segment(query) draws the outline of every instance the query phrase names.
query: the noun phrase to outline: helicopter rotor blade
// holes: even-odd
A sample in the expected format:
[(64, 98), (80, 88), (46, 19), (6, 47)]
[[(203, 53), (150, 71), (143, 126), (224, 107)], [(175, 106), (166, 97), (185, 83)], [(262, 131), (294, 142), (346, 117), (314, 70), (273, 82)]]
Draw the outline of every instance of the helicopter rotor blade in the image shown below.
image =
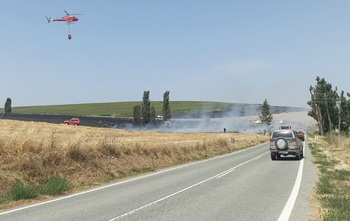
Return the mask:
[(67, 16), (76, 15), (84, 15), (82, 14), (69, 14), (65, 9), (64, 12), (65, 12)]

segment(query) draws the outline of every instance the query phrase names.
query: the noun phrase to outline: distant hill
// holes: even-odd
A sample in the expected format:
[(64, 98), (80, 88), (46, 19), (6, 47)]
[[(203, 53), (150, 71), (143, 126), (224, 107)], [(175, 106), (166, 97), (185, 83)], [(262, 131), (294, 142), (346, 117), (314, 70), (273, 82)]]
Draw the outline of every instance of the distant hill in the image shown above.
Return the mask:
[[(12, 114), (33, 114), (56, 115), (79, 116), (87, 116), (125, 118), (133, 117), (133, 107), (142, 103), (140, 102), (111, 102), (109, 103), (98, 103), (76, 104), (56, 105), (38, 106), (34, 106), (12, 107)], [(190, 101), (170, 101), (170, 106), (172, 115), (180, 118), (187, 117), (197, 118), (200, 117), (213, 117), (236, 116), (241, 116), (256, 115), (261, 113), (261, 104), (246, 104), (236, 103), (214, 102)], [(305, 111), (305, 108), (278, 106), (271, 106), (271, 113), (278, 113), (300, 111)], [(161, 101), (151, 101), (151, 105), (155, 107), (157, 115), (161, 115), (163, 102)], [(3, 107), (0, 111), (3, 112)]]
[[(124, 129), (133, 127), (132, 111), (134, 106), (140, 104), (140, 102), (121, 102), (119, 103), (82, 104), (24, 107), (13, 107), (12, 115), (3, 118), (22, 121), (43, 122), (62, 124), (64, 120), (74, 117), (79, 117), (83, 125), (97, 127), (101, 125), (107, 127), (112, 127)], [(228, 121), (223, 122), (230, 125), (225, 126), (212, 125), (218, 122), (208, 122), (210, 118), (240, 117), (249, 116), (258, 116), (261, 112), (261, 105), (255, 104), (238, 104), (214, 102), (198, 102), (194, 101), (184, 102), (170, 102), (173, 120), (179, 119), (180, 120), (172, 126), (177, 129), (192, 129), (196, 131), (201, 131), (205, 130), (218, 131), (220, 129), (234, 125)], [(303, 108), (278, 106), (271, 106), (271, 113), (275, 114), (293, 112), (304, 111), (307, 109)], [(161, 115), (162, 111), (162, 102), (150, 102), (155, 106), (157, 114)], [(206, 123), (206, 127), (199, 129), (197, 128), (200, 121), (196, 119), (204, 119)], [(160, 127), (165, 124), (161, 120), (155, 123)], [(238, 131), (237, 124), (234, 129)], [(186, 119), (185, 121), (182, 121), (180, 119)], [(213, 130), (214, 126), (218, 127)]]

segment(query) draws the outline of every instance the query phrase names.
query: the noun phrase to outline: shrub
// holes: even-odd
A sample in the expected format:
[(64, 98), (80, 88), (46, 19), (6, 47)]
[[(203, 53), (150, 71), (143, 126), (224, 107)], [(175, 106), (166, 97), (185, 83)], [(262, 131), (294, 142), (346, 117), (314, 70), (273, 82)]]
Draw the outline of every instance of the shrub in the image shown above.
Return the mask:
[(12, 200), (29, 199), (35, 198), (39, 196), (40, 194), (45, 195), (53, 195), (53, 196), (61, 194), (66, 191), (69, 190), (70, 186), (69, 182), (66, 179), (58, 177), (52, 177), (44, 184), (39, 186), (35, 186), (27, 185), (17, 179), (8, 194), (8, 197), (3, 197), (0, 201), (0, 203), (3, 202), (7, 201), (8, 198)]
[(63, 193), (68, 190), (69, 190), (70, 186), (69, 181), (63, 178), (59, 177), (53, 177), (49, 179), (47, 183), (40, 188), (41, 189), (40, 193), (42, 194), (53, 195), (53, 196), (62, 194)]
[(35, 187), (31, 187), (33, 186), (23, 184), (21, 181), (17, 180), (13, 186), (12, 187), (9, 193), (11, 199), (16, 200), (25, 199), (29, 199), (37, 197), (39, 194)]

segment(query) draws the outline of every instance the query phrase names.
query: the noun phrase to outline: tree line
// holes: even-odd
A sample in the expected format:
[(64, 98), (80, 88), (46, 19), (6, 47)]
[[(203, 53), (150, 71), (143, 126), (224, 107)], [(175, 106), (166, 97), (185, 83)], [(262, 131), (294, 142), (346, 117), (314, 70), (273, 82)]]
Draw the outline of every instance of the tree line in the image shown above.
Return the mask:
[(337, 130), (341, 133), (349, 133), (350, 125), (350, 93), (346, 93), (346, 97), (344, 91), (340, 91), (338, 94), (338, 87), (333, 88), (332, 84), (327, 82), (324, 78), (317, 76), (316, 79), (316, 83), (314, 86), (310, 86), (309, 91), (312, 99), (306, 103), (312, 108), (308, 113), (308, 115), (314, 118), (317, 122), (320, 135), (323, 135), (331, 132)]
[[(133, 119), (136, 124), (144, 124), (155, 123), (157, 118), (157, 114), (155, 109), (153, 105), (151, 105), (150, 98), (149, 99), (150, 93), (150, 91), (144, 91), (143, 96), (142, 103), (133, 107)], [(169, 98), (170, 93), (171, 92), (167, 91), (163, 94), (163, 97), (162, 120), (166, 121), (170, 119), (171, 117), (171, 112)]]
[[(316, 78), (316, 83), (314, 86), (310, 85), (309, 92), (310, 92), (311, 100), (307, 101), (307, 103), (311, 108), (307, 115), (313, 118), (317, 121), (317, 124), (320, 135), (324, 135), (335, 131), (336, 129), (340, 133), (349, 134), (350, 130), (350, 93), (346, 93), (346, 97), (344, 91), (340, 91), (338, 94), (338, 87), (333, 88), (332, 84), (326, 81), (325, 78), (320, 78), (318, 75)], [(270, 124), (273, 118), (272, 114), (270, 112), (270, 106), (266, 99), (262, 105), (261, 114), (259, 117), (262, 123)]]
[[(326, 81), (325, 78), (321, 78), (317, 75), (316, 79), (316, 83), (313, 87), (311, 84), (309, 90), (311, 98), (307, 103), (312, 109), (307, 114), (317, 121), (319, 132), (321, 136), (334, 131), (337, 129), (340, 133), (350, 133), (350, 93), (346, 93), (343, 91), (338, 92), (338, 87), (333, 88), (332, 84)], [(136, 124), (141, 124), (156, 123), (157, 114), (155, 108), (151, 105), (150, 98), (150, 91), (144, 91), (143, 96), (142, 103), (133, 107), (133, 119)], [(166, 121), (171, 119), (171, 111), (169, 99), (170, 92), (166, 91), (163, 96), (162, 120)], [(261, 114), (259, 117), (262, 123), (270, 124), (273, 118), (272, 114), (270, 112), (270, 106), (265, 98), (264, 104), (263, 102)], [(10, 115), (12, 110), (12, 102), (11, 98), (7, 98), (4, 107), (4, 115)]]

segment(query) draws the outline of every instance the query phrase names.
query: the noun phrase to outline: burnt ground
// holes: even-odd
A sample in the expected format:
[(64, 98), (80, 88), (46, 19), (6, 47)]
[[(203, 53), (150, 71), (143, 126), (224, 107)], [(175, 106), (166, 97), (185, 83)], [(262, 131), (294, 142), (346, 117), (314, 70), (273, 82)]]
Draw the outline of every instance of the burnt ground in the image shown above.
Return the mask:
[[(9, 116), (2, 116), (3, 119), (8, 119), (24, 121), (40, 122), (44, 122), (58, 124), (62, 124), (66, 120), (76, 117), (80, 118), (82, 124), (80, 125), (94, 127), (102, 127), (126, 129), (148, 129), (163, 128), (168, 129), (165, 126), (163, 121), (158, 121), (154, 124), (145, 126), (139, 125), (135, 125), (132, 118), (118, 118), (106, 116), (87, 116), (65, 115), (39, 114), (21, 113), (13, 113)], [(230, 109), (228, 110), (219, 110), (203, 112), (193, 112), (173, 115), (172, 129), (183, 129), (196, 128), (201, 131), (209, 130), (216, 131), (220, 131), (225, 127), (234, 127), (232, 130), (236, 131), (239, 126), (229, 122), (217, 122), (210, 119), (226, 119), (233, 116), (246, 117), (259, 115), (261, 111), (260, 106), (257, 106), (257, 108), (246, 110), (242, 108), (235, 110)], [(298, 112), (304, 110), (300, 108), (280, 107), (271, 107), (271, 113), (278, 115), (285, 113), (286, 114), (297, 111)]]
[(128, 124), (132, 123), (132, 119), (128, 118), (116, 118), (110, 117), (88, 116), (82, 116), (64, 115), (60, 115), (38, 114), (22, 114), (14, 113), (9, 116), (3, 117), (3, 119), (18, 120), (22, 121), (43, 122), (59, 124), (61, 124), (66, 120), (76, 117), (80, 118), (81, 122), (81, 125), (95, 127), (100, 127), (99, 123), (101, 122), (102, 126), (106, 125), (106, 127), (110, 127), (114, 126), (123, 127), (124, 124)]

